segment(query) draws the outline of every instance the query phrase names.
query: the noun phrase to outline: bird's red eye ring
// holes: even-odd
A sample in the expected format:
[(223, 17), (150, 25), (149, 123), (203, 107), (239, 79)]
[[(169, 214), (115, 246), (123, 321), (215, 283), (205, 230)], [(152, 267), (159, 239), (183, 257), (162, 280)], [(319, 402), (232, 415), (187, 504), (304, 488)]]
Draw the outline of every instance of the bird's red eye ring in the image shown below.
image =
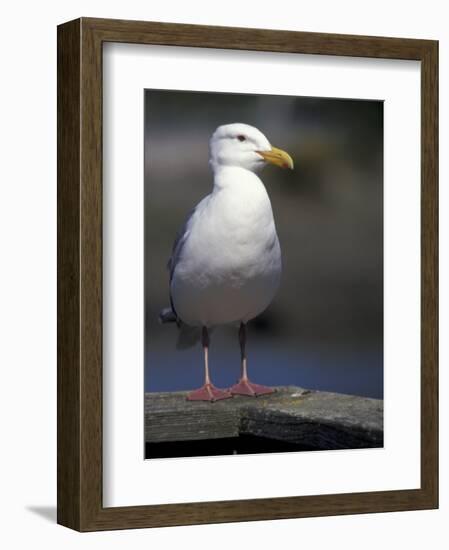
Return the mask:
[(242, 142), (246, 140), (246, 137), (243, 135), (238, 135), (237, 138), (240, 142)]

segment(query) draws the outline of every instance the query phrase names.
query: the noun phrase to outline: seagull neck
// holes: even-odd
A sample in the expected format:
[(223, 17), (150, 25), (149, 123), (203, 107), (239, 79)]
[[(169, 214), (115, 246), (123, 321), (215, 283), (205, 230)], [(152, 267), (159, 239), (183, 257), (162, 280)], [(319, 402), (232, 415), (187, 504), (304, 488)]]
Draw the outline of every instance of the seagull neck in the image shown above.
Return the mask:
[(242, 167), (234, 166), (225, 166), (214, 167), (214, 189), (220, 190), (236, 186), (237, 185), (241, 186), (242, 180), (250, 181), (254, 183), (259, 183), (263, 185), (259, 177), (252, 171)]

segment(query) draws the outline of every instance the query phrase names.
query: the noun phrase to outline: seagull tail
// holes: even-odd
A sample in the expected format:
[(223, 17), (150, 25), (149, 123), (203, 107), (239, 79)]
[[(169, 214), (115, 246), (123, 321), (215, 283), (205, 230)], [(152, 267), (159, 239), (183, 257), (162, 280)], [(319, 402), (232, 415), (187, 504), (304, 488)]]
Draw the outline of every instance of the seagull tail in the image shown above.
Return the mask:
[(187, 349), (192, 347), (196, 345), (200, 341), (201, 337), (201, 329), (198, 327), (191, 327), (182, 323), (178, 324), (179, 331), (176, 345), (176, 349), (181, 350)]
[(179, 329), (176, 347), (179, 350), (187, 349), (192, 347), (200, 341), (201, 337), (201, 330), (197, 327), (191, 327), (181, 322), (171, 307), (168, 307), (161, 310), (159, 314), (159, 321), (161, 324), (176, 323)]

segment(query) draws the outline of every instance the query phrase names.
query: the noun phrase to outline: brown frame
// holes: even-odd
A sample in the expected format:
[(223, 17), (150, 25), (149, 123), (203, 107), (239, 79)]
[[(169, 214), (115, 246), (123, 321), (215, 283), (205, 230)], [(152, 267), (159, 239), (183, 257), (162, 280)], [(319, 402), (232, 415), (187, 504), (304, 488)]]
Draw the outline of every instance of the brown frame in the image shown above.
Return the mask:
[[(437, 249), (438, 233), (437, 205), (438, 191), (438, 41), (186, 25), (133, 21), (82, 18), (58, 26), (58, 514), (58, 523), (80, 531), (244, 521), (438, 508), (438, 311)], [(421, 489), (361, 493), (255, 499), (240, 501), (209, 502), (104, 508), (102, 504), (102, 45), (105, 41), (215, 48), (415, 60), (421, 61), (421, 144), (422, 149), (421, 242), (422, 263), (421, 322)]]

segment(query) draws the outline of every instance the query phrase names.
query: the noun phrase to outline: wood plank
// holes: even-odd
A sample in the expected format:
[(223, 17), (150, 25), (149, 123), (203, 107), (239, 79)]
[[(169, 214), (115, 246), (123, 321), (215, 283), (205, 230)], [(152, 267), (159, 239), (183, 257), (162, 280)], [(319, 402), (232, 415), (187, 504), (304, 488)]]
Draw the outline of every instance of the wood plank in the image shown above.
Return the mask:
[(383, 401), (374, 399), (327, 392), (312, 391), (293, 386), (278, 387), (275, 394), (251, 398), (239, 396), (213, 403), (186, 401), (187, 392), (159, 393), (145, 393), (145, 435), (147, 443), (156, 443), (237, 437), (241, 435), (249, 435), (297, 444), (312, 449), (332, 449), (378, 447), (383, 446)]

